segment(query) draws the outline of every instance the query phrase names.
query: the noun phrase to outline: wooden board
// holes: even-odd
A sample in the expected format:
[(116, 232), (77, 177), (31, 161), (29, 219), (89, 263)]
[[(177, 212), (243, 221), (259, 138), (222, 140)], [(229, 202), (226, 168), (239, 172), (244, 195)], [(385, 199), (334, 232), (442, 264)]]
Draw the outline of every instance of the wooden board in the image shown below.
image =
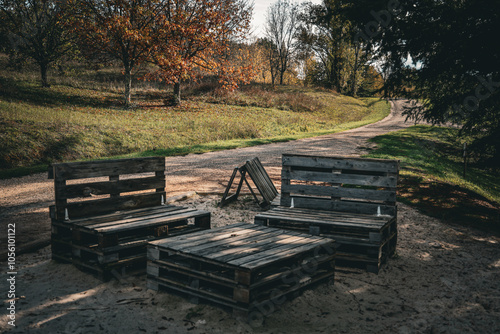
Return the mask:
[(52, 164), (53, 173), (49, 173), (49, 178), (68, 180), (86, 178), (90, 178), (114, 175), (134, 174), (161, 171), (165, 171), (165, 157), (147, 157), (145, 158), (120, 159), (112, 160), (92, 161)]
[(239, 310), (249, 311), (279, 296), (284, 296), (321, 280), (333, 277), (335, 257), (334, 240), (250, 224), (240, 223), (220, 228), (167, 239), (150, 242), (148, 248), (148, 287), (157, 290), (161, 287), (186, 294), (190, 296), (204, 299)]
[(327, 157), (306, 155), (288, 154), (283, 154), (282, 160), (283, 166), (296, 166), (312, 168), (332, 168), (340, 170), (345, 170), (364, 171), (368, 170), (377, 172), (390, 173), (398, 173), (399, 167), (399, 162), (395, 160), (376, 159), (358, 158), (335, 157), (329, 156)]

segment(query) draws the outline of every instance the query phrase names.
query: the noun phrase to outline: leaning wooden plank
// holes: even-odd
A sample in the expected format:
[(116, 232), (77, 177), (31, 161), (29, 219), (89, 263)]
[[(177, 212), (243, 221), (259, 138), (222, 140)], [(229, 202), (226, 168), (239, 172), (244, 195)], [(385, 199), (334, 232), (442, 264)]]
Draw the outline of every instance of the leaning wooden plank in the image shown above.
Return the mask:
[(262, 175), (262, 170), (258, 168), (255, 159), (247, 162), (245, 166), (254, 183), (266, 202), (270, 203), (274, 197), (273, 191), (270, 185), (266, 181), (263, 174)]
[(271, 195), (273, 200), (279, 193), (273, 183), (268, 174), (264, 168), (257, 156), (255, 159), (254, 159), (256, 163), (256, 167), (259, 171), (268, 187), (271, 191), (272, 193)]

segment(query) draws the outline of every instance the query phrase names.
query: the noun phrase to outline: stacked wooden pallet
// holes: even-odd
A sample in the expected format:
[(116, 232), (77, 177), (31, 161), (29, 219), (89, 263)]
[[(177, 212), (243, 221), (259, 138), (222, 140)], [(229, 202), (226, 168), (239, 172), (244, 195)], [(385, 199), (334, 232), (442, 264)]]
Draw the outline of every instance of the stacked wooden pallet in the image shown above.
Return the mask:
[(146, 210), (134, 210), (125, 214), (110, 215), (88, 219), (72, 221), (72, 262), (77, 266), (92, 272), (105, 280), (123, 269), (133, 269), (146, 270), (146, 250), (148, 241), (180, 235), (210, 228), (210, 213), (182, 207), (170, 206), (160, 206)]
[(249, 224), (240, 223), (220, 228), (167, 239), (150, 242), (148, 250), (148, 288), (155, 290), (162, 288), (179, 292), (189, 296), (203, 299), (244, 312), (251, 316), (260, 315), (284, 302), (290, 294), (320, 280), (334, 276), (335, 255), (334, 240), (299, 233)]
[[(53, 165), (49, 176), (54, 178), (56, 205), (51, 207), (52, 229), (52, 258), (59, 261), (70, 262), (80, 268), (90, 272), (105, 280), (127, 269), (146, 270), (146, 250), (148, 241), (174, 236), (210, 228), (210, 213), (206, 211), (166, 205), (161, 205), (165, 198), (165, 158), (144, 158), (91, 162), (82, 162)], [(88, 180), (97, 177), (105, 180)]]
[(278, 207), (270, 211), (259, 215), (255, 218), (255, 223), (259, 225), (276, 227), (329, 238), (336, 240), (337, 254), (337, 265), (361, 265), (371, 272), (378, 272), (381, 266), (395, 253), (397, 241), (397, 226), (395, 217), (353, 214), (341, 212), (334, 212), (323, 210), (312, 210), (297, 208), (292, 209), (284, 207)]
[(276, 227), (332, 238), (337, 241), (337, 264), (364, 265), (368, 271), (378, 272), (387, 259), (395, 253), (397, 241), (397, 222), (396, 189), (399, 166), (398, 161), (389, 160), (293, 155), (287, 154), (283, 156), (282, 183), (280, 205), (255, 217), (255, 224)]

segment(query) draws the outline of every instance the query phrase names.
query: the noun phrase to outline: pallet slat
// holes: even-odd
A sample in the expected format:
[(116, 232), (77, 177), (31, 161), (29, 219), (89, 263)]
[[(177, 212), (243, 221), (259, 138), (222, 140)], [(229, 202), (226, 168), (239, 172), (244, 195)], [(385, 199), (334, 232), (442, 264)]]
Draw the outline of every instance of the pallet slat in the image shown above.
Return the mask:
[(397, 173), (399, 169), (399, 163), (394, 160), (371, 159), (361, 158), (329, 157), (289, 154), (283, 154), (282, 160), (283, 166), (296, 166), (314, 168), (333, 168), (341, 170), (359, 170), (364, 171), (369, 170), (377, 172)]
[(343, 184), (365, 186), (383, 187), (390, 188), (395, 188), (397, 185), (397, 178), (393, 176), (361, 175), (354, 174), (332, 173), (298, 170), (282, 170), (282, 179), (304, 181), (325, 182), (335, 184)]
[(117, 180), (113, 182), (108, 181), (102, 182), (96, 182), (81, 184), (68, 185), (60, 192), (60, 197), (71, 199), (69, 198), (89, 197), (92, 195), (103, 195), (119, 193), (123, 193), (153, 189), (163, 189), (165, 184), (165, 177), (149, 177), (147, 178), (130, 179), (122, 180)]
[(114, 175), (135, 174), (154, 172), (161, 170), (165, 171), (165, 158), (161, 157), (148, 157), (146, 158), (123, 159), (113, 160), (92, 161), (80, 162), (63, 163), (51, 165), (54, 171), (53, 177), (68, 180), (84, 178), (90, 178)]
[(288, 193), (293, 196), (294, 195), (330, 196), (351, 199), (360, 199), (394, 203), (396, 200), (396, 195), (394, 191), (382, 190), (360, 189), (355, 188), (337, 187), (333, 186), (329, 187), (309, 185), (297, 185), (286, 185), (282, 187), (282, 191)]

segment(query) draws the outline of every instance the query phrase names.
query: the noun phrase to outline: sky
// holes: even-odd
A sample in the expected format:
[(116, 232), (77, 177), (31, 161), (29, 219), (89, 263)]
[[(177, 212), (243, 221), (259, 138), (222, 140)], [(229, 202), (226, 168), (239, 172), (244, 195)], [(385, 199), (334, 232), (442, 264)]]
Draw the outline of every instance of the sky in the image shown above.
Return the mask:
[[(254, 0), (254, 15), (252, 23), (252, 30), (256, 36), (261, 37), (264, 35), (264, 31), (265, 19), (266, 13), (269, 6), (278, 0)], [(320, 4), (323, 0), (306, 0), (316, 4)], [(301, 3), (305, 0), (297, 1), (292, 1), (290, 2)]]

